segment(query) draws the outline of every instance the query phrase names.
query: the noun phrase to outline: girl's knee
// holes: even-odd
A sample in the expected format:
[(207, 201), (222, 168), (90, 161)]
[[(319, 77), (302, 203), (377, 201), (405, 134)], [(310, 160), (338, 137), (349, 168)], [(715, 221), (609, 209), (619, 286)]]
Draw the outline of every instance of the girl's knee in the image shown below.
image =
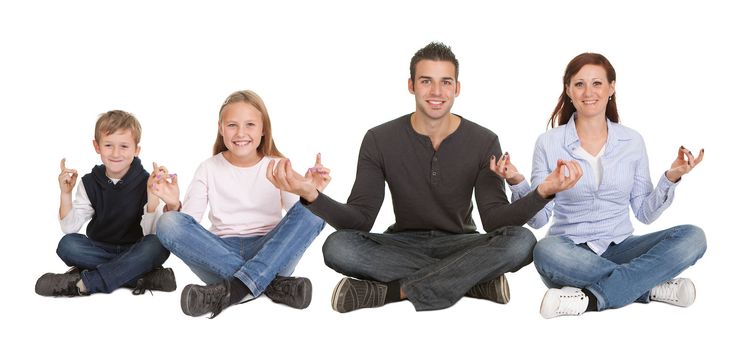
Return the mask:
[(181, 230), (180, 227), (186, 223), (186, 215), (179, 212), (171, 211), (161, 215), (157, 223), (156, 230), (156, 238), (164, 244), (168, 241), (173, 241), (182, 234), (185, 230)]

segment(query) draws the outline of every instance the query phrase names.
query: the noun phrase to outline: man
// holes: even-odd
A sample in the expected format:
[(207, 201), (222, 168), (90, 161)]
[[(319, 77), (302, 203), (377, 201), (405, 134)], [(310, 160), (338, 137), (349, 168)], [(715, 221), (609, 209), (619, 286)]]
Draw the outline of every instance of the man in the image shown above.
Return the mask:
[[(268, 166), (268, 178), (281, 189), (299, 194), (303, 203), (313, 212), (338, 230), (323, 243), (324, 262), (331, 268), (348, 276), (340, 281), (333, 292), (332, 305), (337, 312), (348, 312), (356, 309), (381, 306), (386, 303), (408, 299), (418, 311), (441, 309), (452, 305), (465, 295), (505, 304), (509, 299), (509, 289), (504, 273), (515, 271), (530, 263), (536, 239), (530, 231), (520, 226), (546, 205), (554, 194), (570, 185), (572, 179), (561, 177), (559, 181), (544, 182), (542, 187), (511, 204), (506, 197), (503, 181), (490, 168), (504, 165), (506, 161), (495, 163), (495, 155), (502, 155), (498, 139), (493, 132), (450, 112), (455, 98), (459, 95), (458, 62), (450, 48), (443, 44), (433, 42), (418, 51), (411, 60), (408, 88), (416, 101), (416, 111), (367, 131), (361, 146), (355, 183), (346, 204), (339, 203), (315, 189), (316, 181), (327, 181), (312, 170), (304, 177), (293, 172), (289, 161), (284, 160), (274, 169)], [(385, 181), (391, 190), (396, 222), (383, 234), (370, 232), (384, 198)], [(475, 195), (483, 226), (488, 234), (478, 234), (472, 218), (472, 191)]]

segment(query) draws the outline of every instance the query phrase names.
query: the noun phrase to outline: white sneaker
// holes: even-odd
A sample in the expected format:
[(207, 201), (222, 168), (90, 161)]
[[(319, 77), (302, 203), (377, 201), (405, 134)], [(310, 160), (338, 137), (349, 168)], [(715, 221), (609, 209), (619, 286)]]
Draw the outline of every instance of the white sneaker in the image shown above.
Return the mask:
[(564, 316), (569, 315), (578, 316), (585, 312), (588, 306), (588, 298), (582, 290), (574, 287), (564, 287), (560, 289), (549, 289), (544, 296), (540, 308), (540, 314), (547, 319), (559, 316)]
[(650, 299), (653, 301), (658, 301), (663, 302), (677, 306), (686, 307), (692, 305), (695, 300), (695, 287), (692, 281), (686, 278), (678, 278), (663, 283), (653, 288), (650, 292)]

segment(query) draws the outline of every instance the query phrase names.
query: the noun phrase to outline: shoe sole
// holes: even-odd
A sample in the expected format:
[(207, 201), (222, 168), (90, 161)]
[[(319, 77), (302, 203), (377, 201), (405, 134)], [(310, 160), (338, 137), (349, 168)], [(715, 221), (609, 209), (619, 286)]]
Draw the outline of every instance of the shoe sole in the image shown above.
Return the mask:
[(338, 304), (342, 304), (342, 300), (346, 296), (342, 295), (341, 297), (341, 292), (345, 286), (347, 288), (349, 278), (345, 278), (341, 279), (334, 289), (331, 300), (331, 305), (333, 309), (338, 312), (343, 313), (347, 311), (338, 309)]
[(201, 314), (195, 314), (191, 313), (188, 306), (189, 304), (189, 295), (192, 291), (194, 285), (187, 285), (183, 290), (181, 294), (181, 300), (180, 298), (181, 308), (184, 314), (190, 316), (195, 317), (203, 315)]
[(500, 283), (501, 285), (502, 299), (500, 302), (503, 304), (507, 304), (510, 300), (510, 294), (509, 285), (505, 276), (506, 275), (501, 275), (500, 279), (501, 279)]
[(548, 290), (543, 297), (540, 307), (540, 314), (543, 318), (548, 319), (553, 318), (557, 316), (556, 314), (545, 314), (545, 309), (555, 309), (549, 305), (555, 301), (559, 302), (559, 296), (555, 295), (555, 293), (550, 293), (550, 290)]
[(302, 295), (303, 295), (303, 303), (299, 305), (295, 305), (282, 302), (284, 304), (297, 309), (303, 309), (307, 308), (310, 304), (312, 297), (312, 291), (313, 289), (311, 281), (307, 278), (303, 277), (298, 278), (303, 281), (296, 286), (299, 291), (302, 288), (304, 288)]
[(302, 309), (303, 309), (307, 308), (310, 304), (312, 297), (312, 293), (313, 289), (311, 281), (307, 278), (303, 278), (304, 282), (303, 281), (305, 290), (304, 297), (305, 303), (299, 306), (295, 306), (295, 308)]

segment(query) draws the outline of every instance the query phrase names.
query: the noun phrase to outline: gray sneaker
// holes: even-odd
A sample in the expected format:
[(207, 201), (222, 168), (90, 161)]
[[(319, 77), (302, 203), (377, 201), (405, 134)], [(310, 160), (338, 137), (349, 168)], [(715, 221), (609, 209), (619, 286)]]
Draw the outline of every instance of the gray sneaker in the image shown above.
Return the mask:
[(222, 282), (205, 286), (191, 284), (186, 286), (183, 290), (181, 296), (181, 307), (184, 314), (196, 317), (207, 313), (211, 313), (211, 318), (215, 317), (224, 309), (230, 306), (230, 283), (227, 279)]
[(172, 269), (168, 268), (158, 267), (138, 279), (132, 292), (133, 295), (139, 295), (144, 294), (146, 290), (155, 291), (171, 292), (176, 290), (176, 286), (175, 277)]
[(376, 281), (360, 280), (349, 278), (343, 278), (337, 285), (333, 293), (331, 302), (334, 310), (343, 313), (352, 311), (356, 309), (378, 307), (384, 305), (387, 291), (387, 285)]
[(304, 309), (308, 307), (311, 301), (312, 293), (312, 284), (308, 278), (300, 277), (285, 277), (277, 276), (268, 286), (264, 292), (265, 295), (274, 302), (284, 304), (297, 309)]
[(67, 296), (71, 297), (88, 295), (89, 294), (81, 293), (76, 285), (81, 278), (79, 274), (67, 273), (60, 274), (52, 273), (46, 273), (37, 280), (35, 287), (35, 291), (38, 295), (45, 296)]
[(490, 300), (491, 301), (502, 304), (507, 304), (510, 299), (510, 295), (509, 286), (505, 275), (500, 275), (500, 276), (489, 281), (479, 283), (474, 286), (467, 292), (465, 296), (474, 298)]

